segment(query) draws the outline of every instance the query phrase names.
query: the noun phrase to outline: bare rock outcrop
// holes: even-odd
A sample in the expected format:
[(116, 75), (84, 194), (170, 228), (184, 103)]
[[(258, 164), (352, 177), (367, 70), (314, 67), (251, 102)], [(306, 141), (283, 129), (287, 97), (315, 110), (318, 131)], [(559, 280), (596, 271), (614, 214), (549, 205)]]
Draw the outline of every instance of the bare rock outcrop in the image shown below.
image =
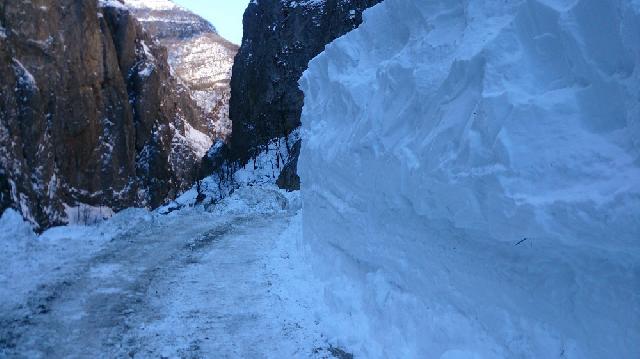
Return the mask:
[(185, 88), (172, 77), (165, 49), (148, 36), (128, 9), (116, 0), (49, 0), (27, 1), (0, 0), (0, 95), (0, 209), (14, 207), (39, 229), (75, 221), (90, 221), (127, 207), (136, 206), (156, 207), (192, 184), (199, 158), (184, 136), (189, 120), (199, 117), (199, 110)]

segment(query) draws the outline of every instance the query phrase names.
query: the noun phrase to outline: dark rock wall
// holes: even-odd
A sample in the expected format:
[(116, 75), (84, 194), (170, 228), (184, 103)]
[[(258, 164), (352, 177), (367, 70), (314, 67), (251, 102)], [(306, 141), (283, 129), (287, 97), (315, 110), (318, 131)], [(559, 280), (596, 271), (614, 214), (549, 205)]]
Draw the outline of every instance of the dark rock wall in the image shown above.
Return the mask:
[(10, 206), (17, 209), (40, 229), (67, 222), (64, 205), (72, 207), (80, 204), (109, 207), (116, 210), (132, 206), (158, 206), (191, 183), (198, 159), (175, 143), (174, 134), (190, 116), (197, 116), (190, 99), (170, 76), (166, 51), (148, 38), (132, 15), (117, 4), (101, 8), (95, 0), (38, 0), (28, 1), (0, 0), (0, 141), (0, 210)]
[[(231, 85), (230, 116), (233, 128), (230, 144), (230, 149), (233, 159), (245, 163), (259, 152), (271, 139), (287, 136), (300, 125), (300, 117), (304, 99), (297, 82), (311, 59), (324, 50), (326, 44), (357, 27), (362, 21), (362, 12), (381, 0), (330, 0), (306, 6), (300, 1), (278, 0), (258, 0), (249, 5), (244, 16), (244, 38), (234, 64)], [(298, 156), (294, 152), (285, 168), (289, 172), (282, 175), (279, 184), (284, 188), (292, 189), (300, 185), (294, 170)]]

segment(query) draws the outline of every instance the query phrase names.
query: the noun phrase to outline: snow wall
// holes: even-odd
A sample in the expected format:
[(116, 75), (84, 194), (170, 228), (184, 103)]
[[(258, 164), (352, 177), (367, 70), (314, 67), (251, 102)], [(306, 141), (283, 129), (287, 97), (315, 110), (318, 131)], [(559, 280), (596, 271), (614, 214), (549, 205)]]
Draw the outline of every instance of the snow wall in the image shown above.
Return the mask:
[(365, 358), (640, 358), (640, 0), (388, 0), (366, 12), (364, 25), (334, 42), (312, 62), (300, 82), (306, 98), (303, 113), (303, 147), (300, 164), (304, 210), (304, 239), (325, 288), (324, 299), (333, 314), (333, 341)]

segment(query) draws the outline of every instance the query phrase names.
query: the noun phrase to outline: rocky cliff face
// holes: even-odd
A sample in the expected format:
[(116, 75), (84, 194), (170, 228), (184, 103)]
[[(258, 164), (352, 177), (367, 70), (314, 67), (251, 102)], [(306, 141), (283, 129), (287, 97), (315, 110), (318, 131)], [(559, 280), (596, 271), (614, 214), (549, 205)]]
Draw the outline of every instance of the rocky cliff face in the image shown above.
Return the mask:
[(197, 118), (199, 113), (187, 90), (173, 79), (167, 61), (167, 52), (144, 33), (138, 22), (119, 1), (36, 0), (30, 1), (0, 0), (0, 143), (0, 209), (14, 207), (39, 228), (75, 221), (87, 221), (130, 206), (158, 206), (192, 183), (199, 158), (185, 136), (189, 129), (189, 119)]
[[(329, 42), (357, 27), (362, 21), (362, 12), (381, 0), (320, 0), (304, 1), (282, 0), (251, 1), (244, 15), (244, 38), (233, 67), (233, 77), (231, 84), (230, 116), (233, 124), (233, 130), (230, 145), (231, 156), (244, 163), (254, 156), (272, 139), (289, 136), (300, 124), (301, 111), (303, 104), (303, 94), (298, 87), (298, 80), (312, 58), (319, 54)], [(281, 187), (291, 189), (299, 188), (299, 179), (296, 173), (298, 146), (292, 146), (290, 158), (285, 160), (284, 170), (278, 182)]]
[(193, 140), (201, 143), (199, 155), (203, 156), (215, 140), (226, 140), (231, 132), (231, 124), (228, 113), (231, 73), (234, 58), (239, 47), (219, 36), (215, 28), (207, 21), (167, 0), (125, 0), (125, 4), (129, 7), (148, 33), (168, 50), (168, 60), (174, 76), (190, 91), (190, 95), (201, 109), (203, 116), (190, 123), (194, 130), (191, 136)]

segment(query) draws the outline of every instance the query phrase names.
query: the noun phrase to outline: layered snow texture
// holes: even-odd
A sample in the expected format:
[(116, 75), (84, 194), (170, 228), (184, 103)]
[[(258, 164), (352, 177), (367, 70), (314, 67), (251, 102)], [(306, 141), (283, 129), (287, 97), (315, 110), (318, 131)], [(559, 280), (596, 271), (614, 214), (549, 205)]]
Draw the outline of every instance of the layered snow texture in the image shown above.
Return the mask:
[(365, 13), (365, 22), (359, 29), (335, 41), (313, 61), (300, 82), (306, 97), (302, 120), (304, 136), (300, 165), (304, 208), (304, 234), (325, 284), (324, 299), (343, 319), (336, 319), (336, 340), (362, 358), (640, 358), (640, 112), (640, 3), (628, 0), (479, 0), (388, 0)]

